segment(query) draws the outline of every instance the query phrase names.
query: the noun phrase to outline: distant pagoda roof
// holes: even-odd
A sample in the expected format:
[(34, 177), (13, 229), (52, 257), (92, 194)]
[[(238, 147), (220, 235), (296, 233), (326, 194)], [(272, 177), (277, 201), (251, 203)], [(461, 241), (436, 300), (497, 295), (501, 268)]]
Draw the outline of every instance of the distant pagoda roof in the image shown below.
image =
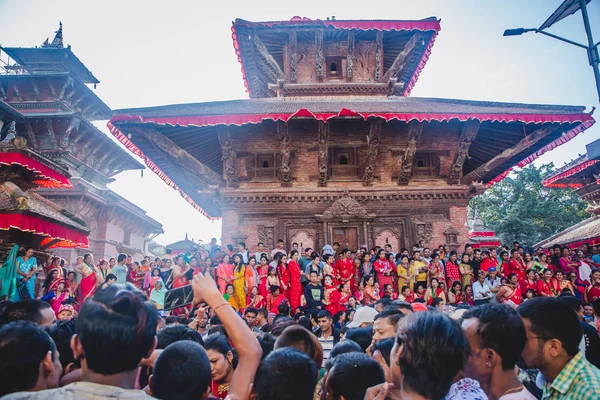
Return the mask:
[(241, 66), (245, 86), (251, 98), (268, 97), (273, 95), (269, 90), (269, 83), (260, 73), (260, 67), (256, 50), (251, 38), (251, 34), (257, 34), (267, 51), (282, 70), (285, 58), (283, 47), (289, 40), (289, 32), (296, 32), (298, 40), (315, 40), (315, 31), (323, 31), (324, 39), (340, 41), (346, 38), (346, 32), (351, 30), (355, 32), (356, 40), (368, 39), (373, 40), (377, 31), (383, 32), (383, 41), (385, 50), (383, 60), (383, 69), (387, 70), (393, 64), (397, 54), (403, 51), (404, 47), (418, 31), (422, 35), (398, 78), (398, 82), (403, 84), (402, 96), (409, 95), (428, 59), (436, 37), (440, 29), (440, 21), (434, 17), (418, 20), (341, 20), (329, 19), (325, 20), (304, 18), (295, 16), (288, 21), (275, 21), (253, 22), (237, 18), (232, 25), (232, 35), (234, 48)]
[[(547, 187), (564, 188), (579, 188), (583, 186), (581, 176), (590, 172), (593, 174), (600, 175), (600, 155), (590, 157), (589, 151), (561, 167), (558, 168), (543, 181), (543, 185)], [(594, 142), (591, 143), (587, 146), (600, 146), (600, 138)]]
[(556, 234), (534, 245), (534, 247), (550, 248), (555, 245), (567, 246), (571, 248), (577, 248), (584, 244), (591, 246), (600, 245), (600, 215), (595, 215)]
[(501, 240), (496, 236), (495, 232), (485, 227), (484, 223), (479, 216), (476, 216), (473, 221), (469, 235), (469, 243), (472, 244), (473, 248), (492, 247), (497, 247), (501, 245)]
[(198, 194), (199, 186), (191, 182), (182, 171), (180, 161), (161, 151), (152, 142), (133, 132), (133, 128), (142, 124), (152, 124), (157, 131), (202, 163), (211, 174), (203, 174), (211, 180), (206, 184), (218, 184), (223, 172), (220, 143), (215, 125), (241, 126), (251, 124), (272, 124), (274, 120), (288, 121), (297, 119), (326, 121), (351, 118), (365, 120), (371, 117), (383, 118), (392, 123), (416, 120), (434, 123), (458, 123), (475, 119), (482, 123), (472, 147), (478, 150), (470, 153), (470, 158), (464, 162), (464, 170), (466, 174), (520, 142), (543, 124), (556, 124), (557, 129), (536, 143), (511, 155), (503, 162), (486, 173), (482, 180), (491, 185), (503, 179), (514, 165), (523, 167), (545, 153), (571, 140), (595, 122), (590, 113), (585, 113), (585, 107), (572, 106), (506, 103), (444, 99), (404, 97), (398, 96), (385, 99), (339, 99), (331, 100), (257, 99), (171, 105), (117, 110), (108, 125), (114, 136), (132, 152), (144, 159), (146, 165), (172, 187), (180, 192), (191, 205), (209, 217), (219, 213), (209, 198), (205, 198)]

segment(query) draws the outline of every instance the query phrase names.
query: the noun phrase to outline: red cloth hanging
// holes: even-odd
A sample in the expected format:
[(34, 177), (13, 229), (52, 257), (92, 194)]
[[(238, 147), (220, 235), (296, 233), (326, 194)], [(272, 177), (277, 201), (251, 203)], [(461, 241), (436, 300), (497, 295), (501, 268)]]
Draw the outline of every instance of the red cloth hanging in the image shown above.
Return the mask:
[(41, 186), (51, 188), (73, 188), (68, 178), (40, 162), (20, 152), (7, 152), (5, 153), (0, 153), (0, 164), (7, 165), (19, 165), (37, 174), (33, 181), (33, 182)]
[(60, 242), (51, 247), (82, 247), (86, 248), (90, 245), (86, 234), (34, 216), (20, 212), (14, 213), (0, 213), (0, 230), (8, 230), (12, 228), (42, 236), (47, 236), (49, 240), (60, 239)]

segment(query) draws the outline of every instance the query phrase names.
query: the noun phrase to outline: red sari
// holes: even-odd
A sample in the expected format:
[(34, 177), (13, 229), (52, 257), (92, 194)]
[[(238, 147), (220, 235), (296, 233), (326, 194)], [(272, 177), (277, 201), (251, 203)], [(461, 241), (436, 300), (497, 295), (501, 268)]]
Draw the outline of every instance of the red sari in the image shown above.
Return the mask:
[[(290, 300), (291, 291), (290, 282), (290, 273), (289, 268), (285, 264), (278, 264), (276, 269), (279, 280), (281, 285), (280, 290), (283, 295)], [(286, 288), (284, 291), (284, 284)]]
[(79, 286), (81, 295), (81, 300), (82, 304), (87, 298), (92, 298), (96, 288), (97, 284), (96, 269), (88, 264), (84, 265), (92, 271), (88, 276), (82, 278)]
[(341, 295), (336, 286), (326, 286), (324, 292), (325, 303), (326, 303), (325, 309), (333, 315), (340, 311), (340, 305)]
[(555, 297), (557, 293), (553, 292), (553, 288), (552, 284), (553, 278), (550, 282), (546, 282), (543, 278), (537, 282), (537, 291), (538, 295), (542, 296), (544, 294), (551, 297)]
[(269, 294), (266, 288), (266, 287), (269, 265), (264, 266), (260, 265), (256, 268), (259, 276), (259, 280), (258, 289), (260, 295), (264, 298), (266, 298)]
[(301, 270), (299, 265), (296, 261), (292, 260), (288, 263), (288, 270), (290, 278), (290, 283), (289, 298), (291, 306), (292, 313), (294, 313), (297, 308), (300, 307), (301, 298), (303, 291), (301, 280)]
[(435, 291), (435, 293), (433, 293), (433, 288), (428, 289), (426, 290), (431, 291), (432, 295), (430, 296), (429, 297), (427, 301), (427, 305), (432, 305), (434, 297), (435, 298), (440, 297), (442, 293), (444, 293), (442, 289), (438, 287)]
[[(380, 289), (385, 288), (385, 285), (389, 284), (393, 285), (393, 277), (391, 276), (392, 269), (389, 262), (384, 259), (378, 258), (374, 263), (374, 267), (377, 274), (377, 281), (379, 284)], [(390, 275), (385, 275), (389, 273)]]
[(233, 281), (233, 272), (234, 268), (233, 264), (226, 264), (222, 263), (218, 265), (216, 270), (217, 284), (221, 293), (221, 294), (225, 294), (226, 290), (226, 286)]
[(461, 276), (460, 271), (458, 265), (449, 260), (449, 261), (446, 262), (446, 284), (448, 288), (452, 288), (452, 283), (456, 281), (461, 282)]
[(353, 277), (355, 273), (354, 261), (350, 258), (346, 259), (342, 259), (344, 258), (338, 260), (336, 265), (337, 273), (340, 277), (339, 281), (340, 284), (349, 283), (352, 291), (355, 286), (355, 283)]

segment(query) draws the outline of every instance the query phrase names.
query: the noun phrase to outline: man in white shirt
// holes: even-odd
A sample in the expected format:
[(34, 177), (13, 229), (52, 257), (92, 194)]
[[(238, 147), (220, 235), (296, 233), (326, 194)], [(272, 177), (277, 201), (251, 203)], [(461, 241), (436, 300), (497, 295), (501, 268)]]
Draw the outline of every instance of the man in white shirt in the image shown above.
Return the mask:
[(479, 271), (478, 280), (474, 283), (472, 287), (473, 291), (475, 305), (488, 304), (493, 295), (489, 287), (486, 283), (486, 271)]
[(255, 259), (256, 257), (257, 264), (260, 264), (260, 260), (261, 256), (263, 253), (267, 255), (268, 257), (269, 253), (269, 252), (265, 247), (263, 242), (259, 242), (257, 246), (257, 249), (255, 253), (254, 252)]
[(287, 253), (284, 246), (285, 246), (284, 241), (280, 239), (277, 242), (276, 248), (271, 251), (271, 259), (274, 259), (276, 254), (280, 252), (284, 254), (288, 254)]
[(501, 286), (501, 279), (497, 275), (497, 271), (495, 267), (490, 267), (488, 271), (488, 275), (485, 280), (486, 284), (492, 293), (493, 295), (490, 303), (497, 303), (499, 302), (496, 296)]
[(242, 256), (242, 260), (244, 264), (247, 264), (248, 262), (249, 257), (249, 253), (246, 248), (246, 244), (244, 242), (240, 242), (238, 245), (238, 253)]

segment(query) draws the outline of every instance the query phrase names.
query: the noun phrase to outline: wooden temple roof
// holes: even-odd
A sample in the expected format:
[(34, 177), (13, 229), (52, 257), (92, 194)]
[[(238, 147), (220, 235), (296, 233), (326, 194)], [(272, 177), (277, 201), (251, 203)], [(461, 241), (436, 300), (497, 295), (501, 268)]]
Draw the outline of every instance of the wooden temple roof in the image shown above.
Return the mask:
[(584, 244), (591, 246), (598, 245), (600, 244), (600, 215), (595, 215), (556, 234), (534, 245), (534, 247), (550, 248), (556, 244), (573, 248), (577, 248)]
[[(258, 99), (171, 105), (154, 107), (116, 110), (108, 126), (114, 136), (131, 151), (144, 159), (147, 166), (155, 172), (168, 184), (179, 191), (194, 207), (210, 215), (218, 215), (218, 205), (209, 196), (198, 194), (200, 190), (219, 184), (223, 173), (222, 153), (218, 137), (218, 126), (239, 126), (249, 134), (258, 129), (274, 130), (274, 121), (351, 119), (362, 120), (375, 117), (387, 119), (388, 124), (406, 124), (414, 119), (441, 128), (448, 123), (462, 125), (469, 120), (479, 120), (481, 124), (463, 168), (463, 175), (467, 175), (497, 156), (507, 154), (502, 160), (476, 179), (491, 184), (501, 180), (514, 165), (525, 166), (547, 151), (567, 142), (594, 123), (592, 115), (584, 112), (585, 107), (573, 106), (505, 103), (410, 97), (394, 97), (389, 99), (325, 100)], [(181, 169), (185, 159), (173, 156), (156, 145), (156, 141), (134, 132), (145, 126), (152, 126), (160, 136), (168, 139), (176, 146), (175, 151), (182, 150), (197, 160), (197, 164), (210, 171), (216, 179), (210, 178), (209, 174), (201, 174), (209, 180), (195, 182)], [(550, 127), (551, 133), (530, 144), (527, 138), (543, 126)]]
[[(418, 39), (397, 78), (397, 82), (403, 85), (401, 95), (405, 96), (409, 95), (428, 59), (436, 37), (440, 29), (440, 21), (434, 17), (418, 20), (341, 20), (329, 19), (325, 20), (294, 17), (288, 21), (268, 21), (254, 22), (238, 19), (233, 22), (232, 33), (234, 48), (240, 64), (245, 86), (251, 98), (273, 97), (277, 94), (269, 87), (269, 83), (274, 84), (273, 72), (284, 71), (285, 46), (289, 45), (291, 32), (297, 41), (315, 42), (316, 32), (322, 32), (323, 41), (342, 42), (348, 39), (348, 32), (352, 31), (356, 41), (366, 40), (375, 42), (378, 31), (382, 33), (382, 46), (384, 50), (382, 62), (383, 71), (388, 71), (392, 66), (398, 54), (402, 52), (414, 36), (418, 34)], [(266, 53), (270, 66), (266, 67), (263, 58)], [(260, 45), (255, 44), (259, 41)]]

